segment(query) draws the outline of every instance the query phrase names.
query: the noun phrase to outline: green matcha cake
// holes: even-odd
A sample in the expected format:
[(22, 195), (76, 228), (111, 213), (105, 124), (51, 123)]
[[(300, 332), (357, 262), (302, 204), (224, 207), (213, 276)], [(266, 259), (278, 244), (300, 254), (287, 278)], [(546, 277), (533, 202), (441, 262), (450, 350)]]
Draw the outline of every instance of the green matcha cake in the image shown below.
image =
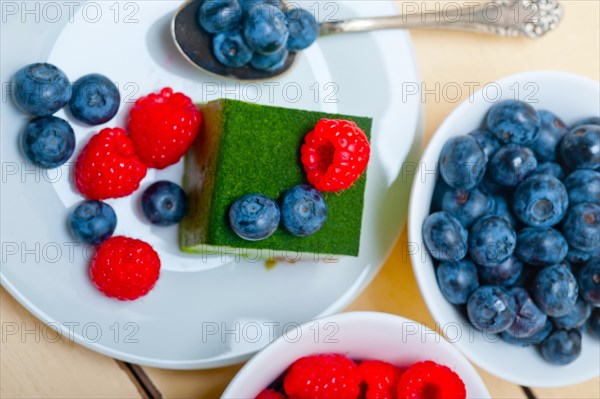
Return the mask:
[(186, 155), (183, 185), (189, 200), (189, 211), (180, 224), (179, 240), (181, 249), (189, 253), (237, 253), (238, 249), (281, 251), (334, 255), (358, 256), (366, 177), (366, 172), (348, 189), (337, 193), (324, 193), (328, 211), (327, 221), (319, 231), (308, 237), (295, 237), (281, 225), (273, 235), (261, 241), (247, 241), (235, 234), (228, 222), (228, 211), (231, 204), (245, 194), (260, 193), (277, 200), (284, 191), (298, 184), (308, 184), (300, 158), (300, 149), (306, 134), (323, 118), (352, 120), (370, 137), (372, 120), (370, 118), (299, 110), (253, 104), (229, 99), (222, 99), (199, 105), (204, 117), (200, 134)]

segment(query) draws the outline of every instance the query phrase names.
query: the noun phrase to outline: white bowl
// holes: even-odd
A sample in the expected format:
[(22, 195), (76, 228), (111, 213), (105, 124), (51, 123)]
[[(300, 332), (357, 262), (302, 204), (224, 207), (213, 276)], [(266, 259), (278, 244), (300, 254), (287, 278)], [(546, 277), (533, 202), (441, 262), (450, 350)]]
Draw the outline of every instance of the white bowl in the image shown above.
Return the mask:
[(483, 382), (473, 367), (453, 346), (432, 330), (414, 321), (390, 314), (370, 312), (350, 312), (316, 320), (290, 330), (250, 360), (239, 372), (224, 392), (222, 398), (253, 398), (277, 378), (296, 360), (304, 356), (322, 353), (342, 353), (354, 359), (377, 359), (386, 361), (399, 366), (406, 366), (418, 361), (431, 360), (447, 366), (459, 374), (466, 386), (467, 398), (489, 398), (490, 396)]
[(531, 103), (536, 109), (546, 109), (555, 113), (569, 125), (583, 118), (597, 115), (600, 108), (600, 88), (598, 82), (563, 72), (537, 71), (510, 76), (488, 85), (461, 104), (450, 114), (435, 133), (419, 163), (412, 189), (409, 212), (409, 239), (413, 249), (411, 253), (413, 269), (421, 292), (430, 311), (448, 340), (454, 343), (471, 360), (492, 374), (520, 385), (543, 387), (563, 386), (578, 383), (592, 378), (600, 374), (600, 343), (584, 333), (582, 354), (576, 361), (566, 366), (555, 366), (544, 361), (535, 348), (523, 348), (505, 343), (494, 335), (486, 335), (474, 329), (458, 309), (446, 301), (438, 286), (432, 261), (424, 246), (422, 236), (422, 223), (428, 214), (436, 179), (436, 167), (442, 147), (449, 138), (469, 133), (480, 126), (488, 109), (499, 100), (518, 99)]

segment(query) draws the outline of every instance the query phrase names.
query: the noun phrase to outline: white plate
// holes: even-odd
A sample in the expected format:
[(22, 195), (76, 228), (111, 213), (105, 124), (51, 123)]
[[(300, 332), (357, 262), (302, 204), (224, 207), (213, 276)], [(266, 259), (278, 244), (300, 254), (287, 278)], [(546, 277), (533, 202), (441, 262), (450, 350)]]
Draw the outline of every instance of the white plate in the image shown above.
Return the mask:
[(499, 377), (517, 384), (526, 386), (547, 387), (572, 385), (600, 375), (600, 343), (587, 334), (583, 334), (581, 357), (567, 366), (558, 366), (546, 363), (535, 348), (523, 348), (503, 342), (494, 334), (484, 334), (473, 328), (458, 309), (445, 300), (438, 286), (432, 261), (424, 246), (422, 238), (422, 223), (428, 214), (436, 178), (435, 171), (442, 147), (449, 138), (469, 133), (479, 127), (490, 107), (498, 101), (509, 99), (518, 99), (528, 102), (537, 109), (546, 109), (557, 114), (568, 126), (586, 117), (597, 115), (600, 108), (600, 87), (596, 81), (563, 72), (538, 71), (513, 75), (489, 84), (455, 109), (436, 131), (421, 159), (411, 195), (409, 226), (409, 239), (416, 250), (411, 254), (413, 269), (422, 294), (429, 309), (444, 334), (468, 357), (484, 369)]
[[(103, 73), (118, 83), (124, 102), (116, 118), (105, 126), (124, 126), (131, 100), (168, 85), (200, 102), (225, 97), (288, 107), (373, 116), (372, 160), (369, 169), (359, 258), (343, 257), (333, 264), (322, 260), (294, 265), (282, 264), (268, 271), (262, 262), (245, 262), (232, 258), (183, 255), (177, 248), (176, 228), (154, 228), (144, 222), (137, 207), (141, 190), (127, 198), (108, 201), (115, 209), (119, 220), (116, 233), (143, 239), (157, 248), (164, 268), (156, 288), (145, 298), (126, 303), (106, 298), (93, 288), (86, 273), (90, 250), (74, 242), (66, 227), (67, 213), (81, 198), (72, 187), (69, 165), (54, 171), (39, 170), (24, 162), (17, 145), (18, 134), (28, 119), (10, 101), (2, 106), (2, 285), (37, 317), (87, 347), (119, 359), (152, 366), (183, 369), (216, 367), (243, 361), (287, 329), (311, 319), (340, 311), (352, 301), (376, 274), (394, 244), (405, 219), (411, 175), (402, 169), (403, 160), (417, 160), (420, 147), (420, 105), (418, 96), (403, 97), (403, 83), (419, 83), (408, 32), (398, 31), (322, 38), (301, 56), (298, 65), (278, 82), (241, 84), (204, 75), (184, 62), (172, 44), (169, 34), (169, 20), (181, 1), (152, 1), (144, 2), (88, 2), (73, 10), (61, 3), (37, 3), (39, 15), (27, 14), (26, 3), (18, 3), (4, 14), (2, 29), (2, 82), (9, 82), (16, 70), (29, 63), (47, 60), (63, 69), (72, 80), (91, 72)], [(301, 3), (317, 12), (319, 19), (395, 14), (393, 1), (350, 1), (341, 3)], [(142, 184), (142, 189), (156, 179), (181, 180), (182, 163), (161, 172), (150, 171)], [(79, 148), (102, 127), (91, 128), (73, 122)], [(258, 325), (259, 337), (248, 336)], [(56, 114), (74, 122), (61, 111)]]

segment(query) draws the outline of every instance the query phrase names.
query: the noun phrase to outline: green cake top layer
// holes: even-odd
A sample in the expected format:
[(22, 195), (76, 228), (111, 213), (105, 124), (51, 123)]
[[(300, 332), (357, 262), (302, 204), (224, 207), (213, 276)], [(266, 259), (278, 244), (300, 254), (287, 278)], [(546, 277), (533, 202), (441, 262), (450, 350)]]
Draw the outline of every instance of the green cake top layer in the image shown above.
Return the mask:
[(263, 249), (358, 256), (366, 174), (361, 176), (350, 189), (337, 193), (324, 193), (328, 209), (328, 218), (323, 228), (312, 236), (298, 238), (287, 232), (283, 225), (269, 238), (259, 241), (247, 241), (237, 236), (230, 227), (228, 220), (228, 209), (237, 198), (250, 193), (261, 193), (277, 200), (284, 191), (296, 185), (307, 183), (300, 157), (300, 149), (306, 134), (323, 118), (352, 120), (370, 137), (372, 120), (370, 118), (290, 109), (254, 104), (228, 99), (223, 99), (199, 105), (203, 115), (203, 124), (199, 137), (186, 156), (184, 186), (190, 201), (190, 208), (187, 215), (180, 224), (180, 247), (187, 252), (206, 252), (215, 250), (207, 247)]

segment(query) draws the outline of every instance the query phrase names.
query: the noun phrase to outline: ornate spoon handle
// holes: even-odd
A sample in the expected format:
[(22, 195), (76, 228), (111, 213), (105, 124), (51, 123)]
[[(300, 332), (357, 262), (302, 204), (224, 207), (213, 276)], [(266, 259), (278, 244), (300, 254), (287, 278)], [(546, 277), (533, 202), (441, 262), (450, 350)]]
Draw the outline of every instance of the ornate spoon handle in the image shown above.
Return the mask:
[(560, 4), (554, 0), (494, 0), (465, 8), (453, 7), (444, 7), (444, 11), (382, 17), (349, 19), (322, 23), (320, 27), (321, 36), (341, 33), (360, 32), (387, 29), (437, 29), (466, 31), (488, 33), (503, 36), (524, 36), (530, 38), (538, 38), (557, 27), (563, 15), (563, 10)]

